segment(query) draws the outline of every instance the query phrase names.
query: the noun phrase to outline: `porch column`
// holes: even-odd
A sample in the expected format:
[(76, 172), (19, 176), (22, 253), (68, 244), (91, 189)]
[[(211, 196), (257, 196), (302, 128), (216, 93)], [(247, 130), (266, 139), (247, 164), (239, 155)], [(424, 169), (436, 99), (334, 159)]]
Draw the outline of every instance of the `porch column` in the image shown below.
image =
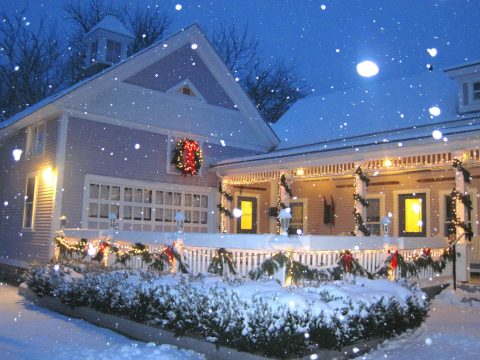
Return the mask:
[[(289, 207), (290, 203), (290, 197), (285, 188), (285, 187), (280, 184), (279, 183), (280, 189), (280, 194), (281, 202), (286, 206), (284, 207)], [(282, 175), (286, 178), (287, 174), (285, 173), (280, 173), (280, 177), (281, 179)]]
[[(470, 263), (470, 246), (465, 236), (465, 230), (460, 226), (456, 226), (456, 234), (457, 238), (462, 235), (463, 236), (456, 246), (456, 250), (460, 255), (456, 260), (456, 266), (457, 280), (463, 282), (468, 282), (470, 279), (470, 273), (469, 269)], [(460, 168), (455, 168), (455, 190), (462, 195), (465, 194), (465, 181), (464, 176)], [(461, 223), (466, 223), (466, 210), (465, 206), (462, 202), (457, 200), (455, 209), (457, 220)], [(453, 153), (455, 159), (462, 161), (463, 157), (463, 152)]]
[[(224, 223), (223, 228), (224, 226), (224, 232), (227, 233), (231, 233), (233, 232), (232, 221), (233, 220), (228, 217), (229, 216), (223, 215)], [(233, 212), (233, 210), (236, 206), (237, 205), (232, 202), (235, 200), (229, 201), (223, 196), (222, 197), (222, 205), (227, 209), (232, 212)], [(232, 194), (232, 186), (228, 184), (224, 184), (223, 186), (224, 192), (225, 190), (228, 194)]]
[[(355, 171), (354, 182), (354, 187), (355, 191), (354, 195), (357, 195), (365, 200), (367, 193), (367, 186), (365, 182), (361, 178), (360, 174)], [(358, 199), (354, 199), (354, 208), (356, 213), (360, 214), (364, 222), (366, 221), (366, 208)], [(355, 226), (355, 230), (356, 236), (365, 236), (363, 232), (359, 228), (358, 224), (356, 222)], [(361, 164), (355, 164), (355, 169), (361, 168)]]
[[(280, 188), (280, 182), (279, 178), (275, 177), (270, 180), (270, 208), (278, 209), (279, 205), (279, 200), (281, 199)], [(276, 234), (278, 230), (278, 218), (275, 216), (269, 216), (269, 229), (271, 234)]]

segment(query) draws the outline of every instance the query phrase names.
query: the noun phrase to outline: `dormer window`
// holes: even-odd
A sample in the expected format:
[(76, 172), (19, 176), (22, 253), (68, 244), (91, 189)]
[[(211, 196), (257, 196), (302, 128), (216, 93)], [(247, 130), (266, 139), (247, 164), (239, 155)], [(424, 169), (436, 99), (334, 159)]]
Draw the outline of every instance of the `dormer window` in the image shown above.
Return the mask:
[(116, 63), (120, 60), (121, 52), (121, 43), (115, 41), (109, 40), (107, 40), (107, 47), (106, 60), (112, 63)]
[(98, 42), (96, 41), (91, 44), (90, 52), (90, 56), (91, 62), (95, 62), (97, 57), (98, 47)]
[(476, 100), (480, 100), (480, 82), (474, 82), (473, 85), (473, 99)]

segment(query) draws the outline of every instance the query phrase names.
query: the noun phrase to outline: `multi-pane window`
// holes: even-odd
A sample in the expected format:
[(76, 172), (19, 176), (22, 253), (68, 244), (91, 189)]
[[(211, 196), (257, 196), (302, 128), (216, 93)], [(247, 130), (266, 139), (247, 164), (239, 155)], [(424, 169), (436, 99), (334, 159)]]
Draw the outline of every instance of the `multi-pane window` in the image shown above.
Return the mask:
[(476, 100), (480, 100), (480, 82), (477, 82), (473, 83), (473, 99)]
[(93, 182), (89, 184), (88, 228), (107, 228), (109, 213), (115, 213), (119, 222), (119, 228), (123, 230), (148, 231), (175, 231), (176, 227), (175, 215), (179, 211), (183, 211), (185, 215), (185, 231), (204, 232), (208, 231), (208, 209), (209, 205), (208, 196), (191, 192), (123, 185), (110, 185)]
[(366, 209), (366, 226), (367, 228), (373, 236), (380, 236), (380, 231), (381, 225), (380, 227), (381, 215), (381, 203), (380, 198), (369, 198), (368, 201), (369, 205)]
[(33, 229), (34, 215), (35, 197), (36, 181), (36, 177), (29, 177), (27, 180), (24, 201), (24, 211), (23, 224), (23, 228), (29, 229)]
[(106, 60), (112, 63), (116, 63), (120, 60), (121, 52), (121, 43), (110, 40), (107, 40), (107, 47)]
[(27, 136), (27, 145), (26, 143), (27, 154), (32, 155), (40, 154), (44, 152), (46, 139), (46, 127), (44, 123), (40, 125), (33, 126), (28, 129)]
[(291, 214), (292, 216), (290, 224), (290, 231), (294, 233), (295, 234), (302, 234), (304, 231), (304, 206), (303, 202), (294, 202), (290, 203)]

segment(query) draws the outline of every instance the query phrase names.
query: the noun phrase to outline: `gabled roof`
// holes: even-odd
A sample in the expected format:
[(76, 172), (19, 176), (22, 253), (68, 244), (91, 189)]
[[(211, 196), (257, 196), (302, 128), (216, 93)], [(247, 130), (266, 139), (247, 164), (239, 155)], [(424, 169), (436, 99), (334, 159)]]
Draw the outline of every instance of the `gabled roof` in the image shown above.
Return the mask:
[(84, 36), (84, 38), (87, 37), (99, 29), (110, 31), (110, 32), (120, 34), (127, 37), (134, 38), (133, 34), (129, 31), (127, 29), (117, 18), (111, 15), (107, 15), (97, 24), (88, 32)]
[[(274, 130), (281, 140), (280, 149), (344, 139), (365, 135), (439, 123), (462, 118), (457, 112), (457, 97), (458, 91), (457, 84), (441, 71), (431, 71), (416, 76), (397, 79), (381, 83), (372, 83), (362, 88), (357, 88), (322, 96), (311, 96), (298, 101), (290, 109), (278, 122), (273, 125)], [(432, 116), (428, 110), (433, 107), (438, 107), (442, 113), (438, 116)]]

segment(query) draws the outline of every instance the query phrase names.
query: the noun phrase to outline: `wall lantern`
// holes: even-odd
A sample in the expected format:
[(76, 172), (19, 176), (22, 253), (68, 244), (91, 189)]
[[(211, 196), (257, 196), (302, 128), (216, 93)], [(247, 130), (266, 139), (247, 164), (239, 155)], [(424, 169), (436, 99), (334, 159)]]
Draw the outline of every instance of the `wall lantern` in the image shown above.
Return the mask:
[(175, 216), (175, 220), (177, 225), (177, 232), (179, 233), (183, 233), (185, 217), (184, 213), (181, 211), (177, 211)]
[(64, 230), (65, 227), (68, 219), (65, 215), (63, 215), (59, 218), (60, 222), (62, 231), (63, 230)]
[(288, 230), (290, 223), (292, 217), (290, 208), (285, 208), (280, 211), (279, 216), (281, 228), (281, 235), (289, 236), (288, 235)]
[(381, 222), (383, 229), (383, 235), (385, 236), (389, 236), (389, 233), (392, 221), (391, 217), (391, 213), (388, 213), (390, 214), (384, 216), (381, 221)]
[(20, 161), (21, 157), (21, 156), (23, 152), (21, 149), (19, 149), (17, 148), (13, 150), (12, 153), (14, 160), (15, 161)]

